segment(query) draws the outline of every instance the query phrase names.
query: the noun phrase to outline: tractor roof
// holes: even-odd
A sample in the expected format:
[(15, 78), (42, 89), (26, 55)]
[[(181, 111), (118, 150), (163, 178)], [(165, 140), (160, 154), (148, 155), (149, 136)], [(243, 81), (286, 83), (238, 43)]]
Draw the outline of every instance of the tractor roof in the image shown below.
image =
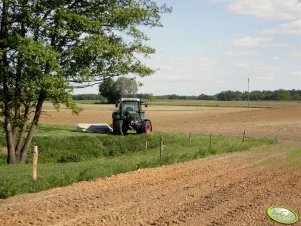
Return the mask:
[(138, 98), (121, 98), (120, 101), (122, 102), (126, 101), (125, 102), (127, 101), (140, 102), (140, 99)]

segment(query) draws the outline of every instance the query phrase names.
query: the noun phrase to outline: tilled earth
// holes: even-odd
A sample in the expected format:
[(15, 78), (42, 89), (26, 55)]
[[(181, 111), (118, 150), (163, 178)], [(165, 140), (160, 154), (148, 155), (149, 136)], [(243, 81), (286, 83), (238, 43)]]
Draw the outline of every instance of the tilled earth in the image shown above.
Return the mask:
[[(65, 187), (52, 189), (41, 193), (20, 195), (0, 201), (0, 225), (179, 225), (222, 225), (237, 226), (246, 225), (250, 226), (273, 225), (280, 225), (270, 220), (266, 215), (266, 209), (273, 205), (286, 205), (301, 215), (301, 170), (284, 167), (274, 167), (282, 162), (289, 152), (301, 146), (301, 132), (300, 108), (295, 106), (293, 110), (286, 108), (265, 110), (245, 111), (234, 110), (230, 113), (212, 112), (212, 117), (217, 116), (218, 120), (212, 120), (211, 129), (223, 134), (225, 127), (230, 126), (226, 133), (235, 134), (245, 127), (238, 122), (261, 127), (253, 130), (252, 134), (260, 136), (276, 135), (280, 137), (279, 143), (244, 152), (213, 156), (195, 161), (152, 169), (146, 169), (88, 182), (82, 182)], [(200, 130), (193, 131), (201, 133), (209, 129), (200, 125)], [(172, 130), (173, 125), (166, 122), (165, 130)], [(195, 119), (201, 118), (201, 114), (193, 113)], [(237, 121), (233, 121), (233, 117), (237, 117)], [(246, 122), (247, 117), (253, 118)], [(237, 116), (243, 115), (243, 119)], [(301, 225), (300, 221), (295, 225)], [(185, 124), (185, 119), (181, 123)]]

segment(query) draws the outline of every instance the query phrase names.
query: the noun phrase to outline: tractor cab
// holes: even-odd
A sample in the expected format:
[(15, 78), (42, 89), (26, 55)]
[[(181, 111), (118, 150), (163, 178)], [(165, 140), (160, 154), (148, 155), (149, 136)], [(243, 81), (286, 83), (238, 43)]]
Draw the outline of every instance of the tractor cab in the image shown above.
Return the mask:
[(141, 111), (141, 103), (142, 103), (139, 99), (135, 98), (121, 98), (115, 105), (118, 109), (119, 107), (119, 111), (133, 111), (137, 112)]

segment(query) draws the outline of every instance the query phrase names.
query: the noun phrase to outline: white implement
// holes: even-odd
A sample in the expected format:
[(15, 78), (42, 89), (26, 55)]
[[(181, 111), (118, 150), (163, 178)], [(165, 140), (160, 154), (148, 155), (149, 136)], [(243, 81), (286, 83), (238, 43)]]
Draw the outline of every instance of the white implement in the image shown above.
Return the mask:
[(98, 133), (105, 134), (112, 133), (113, 131), (113, 129), (107, 124), (91, 124), (79, 123), (81, 124), (77, 124), (77, 131), (81, 132), (92, 133)]

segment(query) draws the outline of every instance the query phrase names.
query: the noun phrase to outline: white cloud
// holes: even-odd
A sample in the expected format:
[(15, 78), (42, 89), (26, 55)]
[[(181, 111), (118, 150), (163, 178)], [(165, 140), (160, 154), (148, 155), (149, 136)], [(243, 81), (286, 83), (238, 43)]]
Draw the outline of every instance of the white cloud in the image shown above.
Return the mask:
[[(247, 36), (249, 37), (244, 37), (236, 39), (230, 40), (227, 44), (234, 47), (245, 48), (283, 48), (294, 47), (296, 46), (291, 43), (287, 42), (277, 42), (272, 39), (274, 38), (268, 37), (253, 37)], [(263, 53), (257, 50), (251, 50), (253, 51), (247, 50), (249, 51), (245, 51), (239, 52), (237, 53), (242, 55), (240, 56), (258, 56), (263, 55)]]
[(190, 57), (184, 58), (186, 57), (179, 58), (171, 56), (165, 53), (158, 53), (151, 57), (152, 63), (152, 68), (160, 68), (152, 77), (156, 77), (156, 80), (160, 82), (183, 82), (183, 81), (187, 82), (188, 80), (193, 81), (199, 79), (211, 79), (211, 76), (207, 77), (208, 70), (214, 68), (217, 64), (216, 60), (211, 58), (203, 57)]
[(216, 65), (216, 61), (214, 59), (206, 58), (171, 58), (160, 56), (159, 59), (158, 63), (160, 66), (160, 74), (164, 74), (164, 76), (171, 76), (173, 77), (179, 74), (182, 76), (182, 75), (193, 74), (197, 73), (206, 68), (208, 68), (212, 67)]
[(228, 51), (226, 55), (232, 57), (241, 57), (260, 56), (264, 55), (264, 53), (259, 51)]
[(294, 71), (290, 72), (291, 75), (296, 76), (301, 76), (301, 71)]
[(275, 61), (281, 61), (283, 58), (280, 56), (274, 56), (271, 58)]
[(255, 80), (259, 80), (268, 81), (272, 81), (276, 79), (272, 76), (260, 76), (253, 79)]
[(277, 34), (294, 35), (301, 35), (301, 20), (296, 20), (298, 21), (294, 21), (286, 23), (281, 24), (277, 27), (268, 29), (267, 28), (264, 32), (268, 34)]
[(229, 44), (229, 45), (239, 47), (255, 47), (264, 46), (272, 41), (272, 38), (266, 37), (242, 37), (244, 38), (235, 39), (230, 41)]
[(253, 16), (260, 19), (269, 20), (295, 20), (301, 18), (301, 3), (297, 0), (209, 0), (209, 2), (216, 3), (224, 3), (229, 11), (243, 15), (248, 15)]
[(229, 3), (233, 1), (234, 0), (207, 0), (211, 3)]
[(284, 68), (281, 67), (276, 65), (272, 65), (260, 63), (236, 63), (235, 66), (242, 69), (243, 70), (250, 72), (248, 73), (259, 74), (265, 74), (272, 75), (283, 70)]
[(212, 59), (208, 58), (182, 58), (178, 59), (170, 59), (169, 62), (171, 64), (174, 66), (179, 67), (184, 67), (199, 68), (210, 67), (215, 65), (216, 63), (216, 61)]
[(301, 58), (301, 51), (297, 51), (294, 50), (290, 51), (287, 53), (287, 57), (294, 58)]

